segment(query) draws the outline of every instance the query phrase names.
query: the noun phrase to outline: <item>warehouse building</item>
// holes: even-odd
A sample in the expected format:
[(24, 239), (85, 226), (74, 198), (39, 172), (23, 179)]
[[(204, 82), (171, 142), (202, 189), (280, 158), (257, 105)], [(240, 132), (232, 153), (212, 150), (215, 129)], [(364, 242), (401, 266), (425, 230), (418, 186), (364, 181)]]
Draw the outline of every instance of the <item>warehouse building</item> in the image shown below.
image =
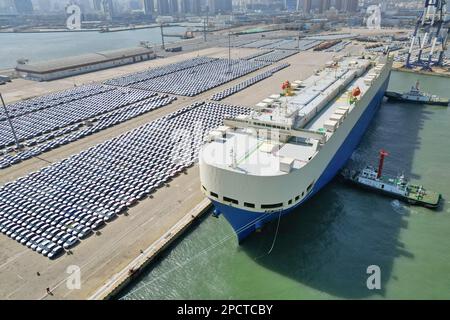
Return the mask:
[(100, 70), (153, 59), (157, 56), (151, 49), (140, 47), (130, 48), (107, 51), (93, 53), (36, 63), (26, 64), (17, 64), (16, 71), (24, 78), (37, 81), (48, 81), (72, 76)]

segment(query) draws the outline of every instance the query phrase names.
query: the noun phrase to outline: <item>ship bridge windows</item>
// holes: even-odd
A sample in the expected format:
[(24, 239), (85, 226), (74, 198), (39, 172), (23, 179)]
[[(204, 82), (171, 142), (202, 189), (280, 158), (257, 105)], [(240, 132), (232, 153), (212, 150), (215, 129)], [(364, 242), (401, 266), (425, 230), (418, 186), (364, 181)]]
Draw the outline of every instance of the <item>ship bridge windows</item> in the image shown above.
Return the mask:
[(247, 207), (251, 208), (255, 208), (255, 204), (253, 203), (244, 202), (244, 206)]
[(278, 203), (274, 204), (262, 204), (261, 207), (263, 209), (271, 209), (278, 208), (283, 206), (283, 203)]
[(307, 187), (306, 191), (309, 192), (312, 188), (314, 184), (315, 181), (314, 181)]
[(299, 201), (301, 197), (302, 198), (303, 198), (305, 193), (305, 191), (304, 191), (300, 194), (302, 195), (298, 195), (295, 197), (295, 201)]
[(218, 198), (218, 194), (214, 192), (212, 192), (211, 190), (210, 195), (216, 198)]
[(223, 199), (225, 202), (229, 202), (237, 205), (239, 204), (239, 201), (235, 199), (224, 196)]

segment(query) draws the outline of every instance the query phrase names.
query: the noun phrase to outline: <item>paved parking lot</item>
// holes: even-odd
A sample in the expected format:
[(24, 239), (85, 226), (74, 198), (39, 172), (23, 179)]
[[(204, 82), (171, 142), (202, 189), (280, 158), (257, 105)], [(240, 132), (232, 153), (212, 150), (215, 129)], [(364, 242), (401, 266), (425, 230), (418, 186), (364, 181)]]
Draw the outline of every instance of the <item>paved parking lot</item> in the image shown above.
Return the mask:
[(88, 236), (100, 228), (110, 224), (118, 216), (140, 201), (146, 198), (194, 164), (204, 137), (209, 131), (222, 124), (224, 115), (236, 116), (249, 113), (251, 108), (209, 103), (194, 103), (168, 115), (96, 146), (83, 151), (56, 164), (32, 173), (13, 182), (0, 187), (0, 229), (3, 234), (50, 259), (56, 259)]
[[(169, 56), (163, 59), (157, 59), (118, 67), (99, 71), (48, 82), (39, 82), (22, 79), (15, 79), (10, 83), (5, 84), (0, 88), (6, 103), (10, 103), (50, 93), (72, 88), (80, 85), (92, 83), (98, 83), (120, 76), (142, 71), (143, 69), (158, 67), (188, 59), (194, 58), (200, 56), (206, 56), (216, 58), (224, 58), (228, 57), (228, 49), (223, 47), (211, 47), (200, 49)], [(232, 58), (235, 59), (243, 57), (258, 51), (258, 49), (250, 48), (240, 48), (232, 50)]]
[[(108, 278), (122, 269), (144, 249), (158, 239), (187, 212), (196, 206), (203, 198), (199, 190), (198, 168), (194, 167), (170, 183), (170, 187), (164, 187), (154, 194), (153, 198), (145, 200), (137, 206), (130, 209), (127, 216), (122, 215), (107, 227), (100, 230), (101, 235), (93, 235), (73, 249), (73, 254), (64, 256), (56, 260), (52, 261), (1, 235), (0, 242), (0, 299), (36, 299), (47, 298), (62, 299), (66, 298), (75, 299), (86, 298), (105, 282)], [(71, 290), (66, 287), (67, 268), (73, 265), (81, 267), (81, 290)], [(46, 295), (46, 287), (52, 288), (53, 296)]]
[[(109, 226), (100, 230), (101, 235), (92, 235), (90, 239), (75, 247), (72, 255), (66, 255), (52, 262), (4, 236), (0, 236), (0, 297), (9, 299), (16, 298), (57, 298), (87, 298), (112, 275), (118, 272), (139, 254), (140, 250), (146, 248), (164, 234), (166, 230), (186, 213), (197, 205), (203, 197), (200, 191), (198, 168), (194, 166), (188, 170), (187, 174), (182, 174), (169, 183), (170, 187), (162, 187), (149, 199), (143, 201), (129, 210), (128, 216), (121, 216)], [(183, 97), (165, 108), (156, 110), (62, 147), (43, 154), (38, 158), (33, 158), (1, 172), (0, 183), (10, 181), (60, 160), (87, 148), (174, 111), (195, 101), (207, 101), (212, 94), (239, 83), (271, 68), (272, 65), (201, 94), (194, 98)], [(306, 78), (319, 66), (330, 59), (332, 55), (328, 53), (314, 53), (304, 52), (285, 59), (279, 63), (289, 62), (292, 66), (279, 72), (274, 76), (260, 82), (222, 101), (230, 104), (251, 106), (263, 99), (271, 93), (280, 91), (276, 84), (288, 79), (292, 80)], [(66, 272), (69, 265), (81, 266), (82, 286), (80, 290), (70, 290), (65, 286)], [(210, 48), (208, 53), (225, 54), (227, 48)], [(255, 52), (253, 48), (242, 52), (243, 57)], [(53, 296), (44, 294), (47, 287), (51, 288)], [(314, 54), (313, 60), (310, 54)]]

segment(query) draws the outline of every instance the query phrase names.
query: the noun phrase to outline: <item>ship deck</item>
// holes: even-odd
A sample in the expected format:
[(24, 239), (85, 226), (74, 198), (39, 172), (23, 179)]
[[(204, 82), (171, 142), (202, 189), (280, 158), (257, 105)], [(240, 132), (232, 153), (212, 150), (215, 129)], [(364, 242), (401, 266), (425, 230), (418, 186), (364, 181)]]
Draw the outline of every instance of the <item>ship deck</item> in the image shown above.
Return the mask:
[[(363, 76), (352, 81), (347, 88), (347, 90), (345, 90), (340, 94), (325, 108), (314, 118), (305, 126), (306, 129), (313, 130), (318, 130), (324, 127), (324, 123), (328, 120), (333, 113), (341, 107), (349, 107), (349, 112), (353, 111), (354, 105), (349, 104), (348, 93), (349, 88), (359, 87), (363, 95), (369, 87), (363, 82)], [(327, 132), (328, 137), (333, 133)]]
[[(231, 132), (227, 133), (226, 138), (220, 141), (212, 141), (203, 149), (203, 158), (209, 163), (217, 167), (246, 174), (267, 176), (286, 175), (286, 171), (281, 171), (279, 161), (283, 158), (290, 158), (294, 160), (292, 170), (299, 170), (310, 161), (318, 151), (317, 141), (313, 140), (309, 143), (292, 138), (286, 143), (271, 145), (266, 139), (253, 136), (248, 129), (242, 128)], [(347, 77), (354, 77), (356, 71), (346, 69), (341, 71), (329, 71), (324, 74), (314, 75), (304, 81), (304, 87), (294, 96), (287, 98), (290, 105), (297, 105), (299, 112), (305, 114), (312, 112), (321, 102), (324, 98), (342, 85)], [(368, 69), (363, 75), (352, 80), (330, 102), (326, 104), (320, 112), (300, 127), (311, 130), (324, 130), (324, 124), (339, 107), (349, 107), (349, 113), (355, 107), (348, 102), (348, 90), (358, 86), (363, 94), (370, 88), (363, 82)], [(326, 132), (327, 138), (331, 136), (333, 132)]]
[(413, 201), (417, 201), (422, 203), (426, 205), (434, 206), (438, 206), (441, 196), (439, 193), (433, 191), (427, 190), (423, 193), (419, 193), (417, 189), (413, 188), (411, 188), (408, 193), (407, 198)]
[[(203, 152), (203, 159), (209, 163), (213, 163), (217, 166), (238, 172), (254, 175), (277, 175), (286, 174), (280, 170), (279, 161), (280, 157), (289, 157), (295, 159), (293, 166), (294, 169), (299, 169), (307, 163), (309, 158), (313, 156), (316, 152), (312, 145), (297, 142), (275, 145), (270, 144), (267, 140), (256, 137), (250, 134), (244, 129), (239, 129), (234, 132), (226, 134), (225, 142), (214, 141), (209, 144), (208, 152)], [(232, 169), (233, 157), (236, 159), (236, 167)], [(232, 149), (234, 156), (231, 156)]]

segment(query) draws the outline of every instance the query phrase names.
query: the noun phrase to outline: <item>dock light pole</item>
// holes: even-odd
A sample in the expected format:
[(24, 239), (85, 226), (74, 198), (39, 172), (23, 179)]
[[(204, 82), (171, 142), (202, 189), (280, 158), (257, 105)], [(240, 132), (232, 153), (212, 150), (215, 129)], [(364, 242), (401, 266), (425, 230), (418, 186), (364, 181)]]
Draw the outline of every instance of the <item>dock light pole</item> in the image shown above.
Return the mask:
[(17, 148), (20, 149), (21, 147), (20, 145), (15, 131), (11, 120), (3, 98), (1, 93), (0, 92), (0, 97), (4, 110), (6, 117), (11, 128), (12, 133), (15, 141), (16, 143)]
[(231, 73), (231, 31), (229, 31), (228, 34), (228, 73)]
[(163, 29), (163, 23), (161, 23), (160, 26), (161, 33), (162, 43), (162, 49), (165, 50), (165, 43)]
[(203, 32), (204, 42), (206, 42), (206, 18), (204, 18), (203, 21)]
[(209, 23), (209, 7), (207, 4), (206, 9), (206, 19), (204, 19), (204, 24), (203, 28), (204, 40), (206, 43), (207, 39), (207, 30)]

